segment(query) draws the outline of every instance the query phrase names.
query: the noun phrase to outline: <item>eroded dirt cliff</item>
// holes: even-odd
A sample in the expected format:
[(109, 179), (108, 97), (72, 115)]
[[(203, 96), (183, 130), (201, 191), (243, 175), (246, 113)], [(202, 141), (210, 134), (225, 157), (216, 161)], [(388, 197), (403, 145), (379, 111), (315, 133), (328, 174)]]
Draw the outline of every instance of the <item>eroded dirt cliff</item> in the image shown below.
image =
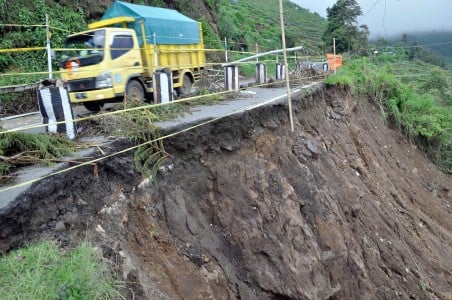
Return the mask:
[(100, 163), (96, 172), (90, 167), (38, 183), (14, 205), (0, 213), (0, 249), (7, 250), (26, 241), (45, 237), (56, 238), (65, 246), (87, 238), (102, 251), (104, 256), (114, 262), (129, 284), (128, 297), (138, 299), (449, 299), (452, 295), (452, 258), (451, 177), (440, 172), (400, 133), (382, 124), (377, 109), (368, 103), (353, 101), (346, 92), (333, 88), (323, 88), (294, 100), (295, 132), (290, 131), (286, 105), (266, 106), (178, 135), (165, 142), (166, 151), (171, 155), (159, 172), (158, 187), (141, 178), (133, 169), (133, 162), (130, 156), (117, 157)]

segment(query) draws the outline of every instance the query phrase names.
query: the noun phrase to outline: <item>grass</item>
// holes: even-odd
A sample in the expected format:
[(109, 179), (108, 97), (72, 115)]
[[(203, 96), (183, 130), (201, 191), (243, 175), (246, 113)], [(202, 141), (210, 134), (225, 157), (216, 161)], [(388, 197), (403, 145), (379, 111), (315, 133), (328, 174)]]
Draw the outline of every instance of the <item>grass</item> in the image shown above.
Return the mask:
[(74, 299), (113, 299), (124, 298), (119, 291), (125, 285), (116, 278), (108, 266), (89, 245), (83, 244), (65, 253), (54, 242), (42, 242), (31, 246), (14, 251), (0, 258), (0, 299)]

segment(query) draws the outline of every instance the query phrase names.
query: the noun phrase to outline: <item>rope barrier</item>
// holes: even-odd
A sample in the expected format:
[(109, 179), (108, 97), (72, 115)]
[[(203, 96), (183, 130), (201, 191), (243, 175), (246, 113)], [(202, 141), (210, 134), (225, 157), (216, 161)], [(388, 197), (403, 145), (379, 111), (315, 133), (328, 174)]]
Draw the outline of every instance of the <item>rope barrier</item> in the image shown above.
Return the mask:
[(0, 53), (18, 52), (28, 52), (35, 51), (46, 50), (46, 47), (27, 47), (25, 48), (8, 48), (0, 49)]
[[(142, 106), (124, 109), (107, 112), (74, 119), (69, 122), (79, 122), (99, 118), (103, 117), (116, 115), (124, 113), (129, 112), (146, 109), (150, 109), (162, 106), (188, 102), (205, 98), (213, 96), (222, 95), (230, 93), (231, 95), (235, 91), (220, 91), (222, 92), (213, 93), (175, 100), (167, 103), (161, 103), (145, 105)], [(70, 121), (59, 121), (46, 124), (37, 124), (24, 126), (2, 131), (0, 131), (0, 135), (10, 133), (39, 128), (55, 125), (65, 124)], [(262, 87), (274, 85), (276, 83), (272, 82), (270, 83), (265, 83), (252, 86), (254, 87)], [(299, 80), (306, 79), (314, 79), (319, 77), (317, 76), (308, 76), (310, 77), (298, 78)], [(247, 88), (241, 88), (238, 90), (244, 90)]]
[(42, 24), (33, 25), (21, 24), (14, 24), (2, 23), (1, 22), (0, 27), (46, 27), (46, 25)]
[[(33, 72), (20, 72), (0, 73), (0, 77), (21, 76), (46, 75), (48, 75), (48, 71), (37, 71)], [(210, 63), (206, 63), (202, 65), (196, 66), (194, 67), (211, 66), (220, 66), (224, 64), (224, 62), (220, 62), (216, 63), (212, 62)], [(31, 51), (36, 50), (46, 50), (46, 47), (36, 47), (34, 48), (18, 48), (18, 51), (23, 50), (27, 50)], [(131, 66), (127, 68), (116, 67), (118, 68), (111, 68), (107, 71), (113, 71), (131, 69), (136, 69), (136, 67)], [(173, 68), (181, 69), (191, 67), (194, 65), (190, 64), (188, 65), (172, 65)], [(54, 49), (54, 51), (61, 51), (76, 50), (78, 49), (58, 48)], [(143, 70), (150, 70), (163, 68), (163, 66), (159, 67), (154, 67), (144, 67)], [(239, 62), (240, 65), (252, 64), (256, 63), (253, 60), (248, 62)], [(51, 73), (57, 74), (66, 73), (68, 72), (65, 70), (62, 71), (56, 70)], [(261, 62), (272, 62), (277, 60), (266, 59), (268, 60), (261, 60)], [(85, 72), (90, 72), (92, 71), (78, 70), (79, 74), (83, 74)], [(238, 52), (244, 54), (249, 54), (254, 52)], [(170, 53), (170, 51), (164, 51), (161, 53)], [(277, 56), (275, 55), (268, 55), (266, 57)], [(288, 58), (295, 58), (295, 56), (291, 56)], [(4, 49), (0, 49), (0, 54)], [(195, 51), (202, 51), (201, 49)]]
[(254, 104), (241, 109), (236, 111), (231, 112), (204, 122), (197, 124), (167, 135), (148, 141), (142, 143), (107, 155), (105, 155), (95, 159), (80, 163), (80, 164), (63, 169), (52, 173), (11, 186), (6, 188), (0, 189), (0, 193), (6, 192), (16, 188), (22, 187), (39, 181), (48, 178), (85, 166), (92, 165), (102, 160), (118, 155), (134, 150), (140, 147), (178, 135), (185, 132), (193, 130), (197, 128), (217, 121), (230, 116), (250, 110), (257, 107), (265, 105), (277, 100), (286, 95), (281, 95), (260, 103)]

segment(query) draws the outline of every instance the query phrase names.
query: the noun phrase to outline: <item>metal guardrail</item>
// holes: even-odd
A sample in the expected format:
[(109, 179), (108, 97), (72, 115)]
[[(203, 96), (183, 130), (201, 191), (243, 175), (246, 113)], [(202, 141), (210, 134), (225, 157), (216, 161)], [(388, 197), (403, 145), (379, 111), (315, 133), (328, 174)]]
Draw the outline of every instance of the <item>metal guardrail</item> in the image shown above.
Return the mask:
[(28, 84), (16, 85), (10, 86), (6, 86), (0, 87), (0, 94), (4, 94), (17, 92), (21, 92), (38, 88), (39, 82), (35, 82), (37, 83)]

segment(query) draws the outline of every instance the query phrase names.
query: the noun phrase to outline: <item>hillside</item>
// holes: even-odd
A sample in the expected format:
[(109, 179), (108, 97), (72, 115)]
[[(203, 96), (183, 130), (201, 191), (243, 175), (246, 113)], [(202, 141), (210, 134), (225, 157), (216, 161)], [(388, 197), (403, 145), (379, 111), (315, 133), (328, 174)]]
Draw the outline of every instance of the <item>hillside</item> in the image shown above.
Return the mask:
[(401, 36), (393, 37), (388, 39), (393, 43), (399, 46), (415, 46), (420, 45), (424, 48), (429, 50), (432, 53), (440, 58), (449, 69), (452, 69), (452, 31), (433, 31), (429, 32), (409, 32)]
[[(84, 153), (90, 161), (80, 165), (81, 157), (62, 166), (67, 172), (53, 174), (29, 185), (18, 184), (25, 189), (0, 208), (0, 256), (10, 255), (16, 264), (23, 264), (25, 258), (11, 251), (42, 240), (55, 241), (64, 252), (86, 242), (125, 284), (120, 290), (125, 299), (257, 299), (452, 299), (452, 214), (451, 73), (421, 61), (403, 48), (399, 51), (357, 59), (346, 59), (344, 66), (325, 81), (293, 95), (294, 131), (290, 129), (287, 103), (282, 101), (253, 107), (235, 114), (228, 114), (201, 124), (199, 120), (158, 129), (152, 126), (156, 117), (152, 108), (100, 119), (93, 118), (77, 124), (84, 130), (92, 126), (95, 138), (88, 141), (94, 151)], [(141, 0), (136, 2), (175, 8), (203, 22), (208, 47), (222, 49), (225, 35), (231, 50), (254, 52), (257, 43), (260, 51), (279, 48), (277, 0)], [(49, 11), (54, 33), (53, 42), (58, 45), (67, 32), (84, 28), (89, 20), (98, 19), (108, 2), (76, 1), (2, 1), (0, 15), (8, 22), (35, 24)], [(289, 46), (309, 41), (312, 52), (321, 49), (320, 32), (325, 21), (286, 1), (286, 18)], [(5, 80), (4, 72), (29, 72), (44, 69), (46, 58), (41, 51), (0, 55), (1, 79)], [(1, 30), (3, 48), (9, 45), (29, 47), (42, 43), (42, 26), (30, 29), (5, 26)], [(67, 285), (63, 277), (55, 292), (66, 291), (75, 298), (83, 296), (83, 282)], [(298, 88), (311, 73), (298, 71), (292, 73), (292, 84)], [(23, 299), (28, 298), (8, 294), (11, 284), (0, 277), (0, 289), (6, 298)], [(224, 94), (224, 98), (235, 104), (242, 100), (235, 94)], [(16, 154), (0, 152), (1, 159), (7, 160)], [(101, 134), (107, 136), (108, 143), (100, 144), (97, 139)], [(13, 82), (33, 78), (22, 75), (13, 77)], [(170, 110), (178, 106), (174, 103), (156, 109)], [(9, 200), (12, 193), (5, 189), (0, 192)], [(46, 261), (34, 269), (49, 267)], [(190, 106), (190, 112), (199, 111), (200, 107)], [(274, 88), (261, 88), (271, 94)], [(142, 140), (145, 147), (135, 148)], [(42, 170), (32, 169), (39, 177)], [(0, 264), (0, 275), (5, 272)]]
[[(0, 212), (0, 251), (43, 238), (57, 239), (62, 245), (70, 246), (88, 238), (120, 271), (129, 286), (125, 291), (130, 299), (445, 299), (451, 298), (452, 196), (451, 177), (442, 173), (400, 133), (382, 123), (378, 106), (350, 98), (348, 91), (329, 86), (294, 99), (295, 132), (290, 133), (286, 105), (266, 106), (218, 121), (173, 137), (164, 142), (170, 156), (158, 174), (158, 186), (148, 185), (135, 170), (132, 155), (116, 156), (100, 162), (94, 174), (92, 165), (40, 181), (12, 205)], [(121, 141), (115, 146), (122, 150), (129, 142)]]
[(424, 45), (428, 49), (438, 54), (448, 58), (449, 61), (452, 61), (452, 31), (435, 31), (431, 32), (415, 32), (407, 34), (408, 41), (412, 42), (417, 41), (419, 44)]

